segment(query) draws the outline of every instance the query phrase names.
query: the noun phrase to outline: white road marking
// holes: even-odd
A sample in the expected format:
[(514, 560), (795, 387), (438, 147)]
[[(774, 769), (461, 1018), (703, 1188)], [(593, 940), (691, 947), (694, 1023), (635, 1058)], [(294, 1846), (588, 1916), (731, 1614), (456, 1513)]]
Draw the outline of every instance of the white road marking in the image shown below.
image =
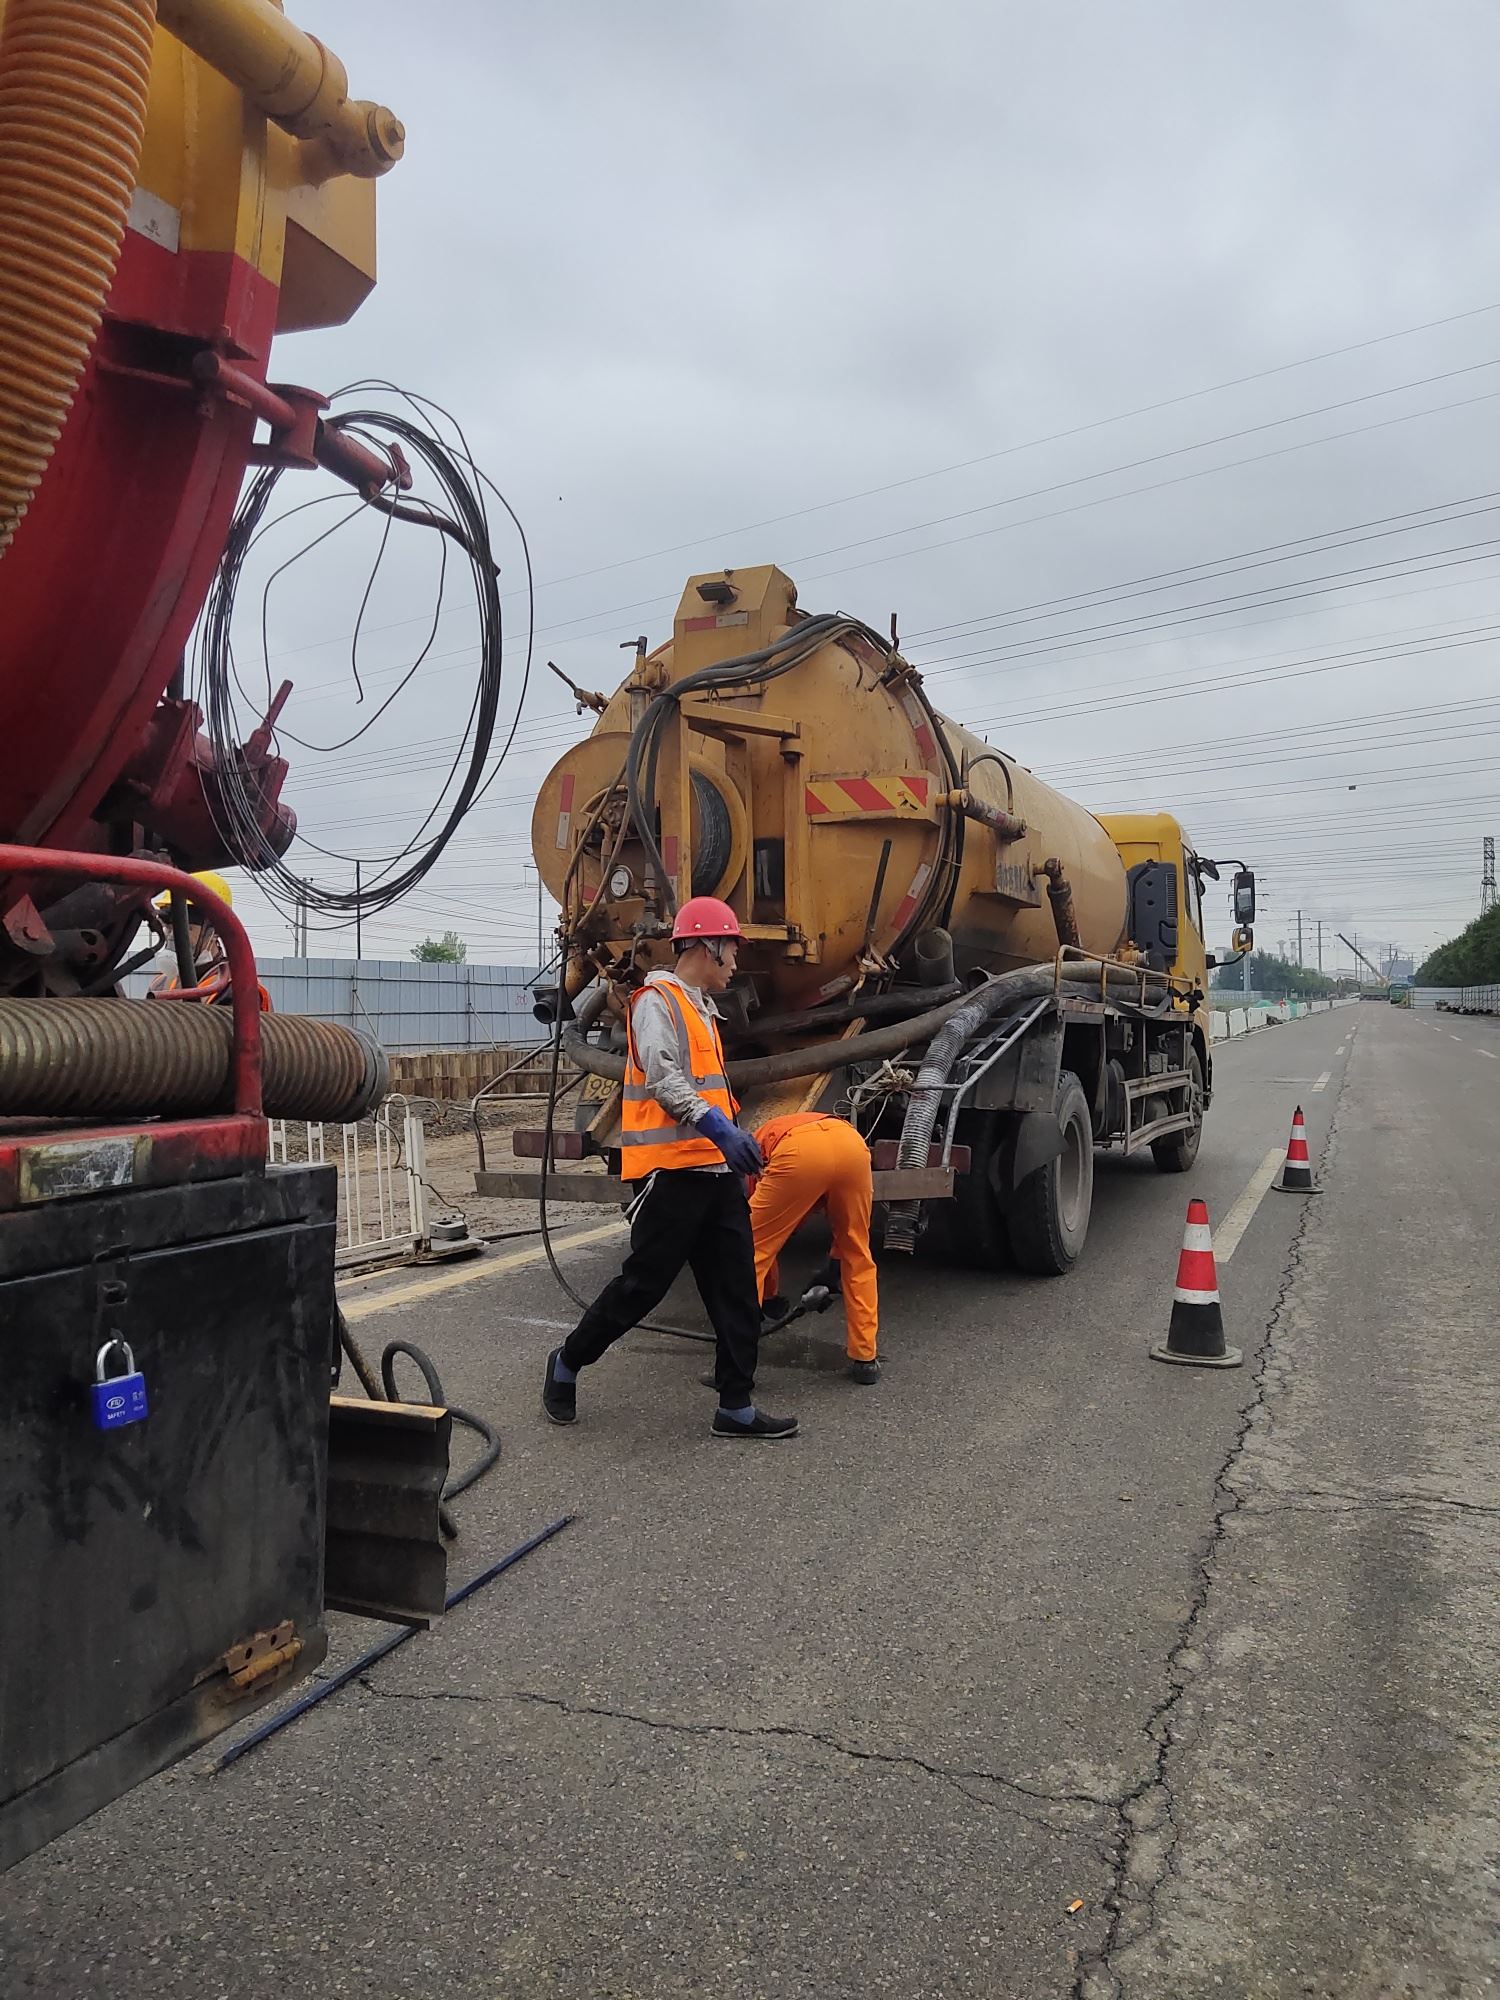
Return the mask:
[(1284, 1160), (1284, 1149), (1278, 1148), (1269, 1152), (1227, 1214), (1215, 1234), (1215, 1254), (1217, 1263), (1223, 1265), (1231, 1258)]
[(1494, 1053), (1486, 1049), (1482, 1049), (1477, 1052), (1486, 1058), (1492, 1060), (1497, 1059)]
[(1323, 1072), (1314, 1083), (1312, 1087), (1314, 1094), (1319, 1093), (1325, 1090), (1331, 1078), (1331, 1072)]
[[(351, 1322), (493, 1276), (543, 1261), (546, 1253), (541, 1244), (491, 1259), (478, 1259), (460, 1268), (398, 1287), (371, 1297), (351, 1302), (343, 1308), (345, 1320)], [(623, 1223), (614, 1221), (554, 1238), (553, 1247), (557, 1251), (598, 1243), (622, 1233)]]
[(1455, 1035), (1450, 1034), (1449, 1038), (1457, 1042), (1462, 1042), (1462, 1038)]
[(1346, 1044), (1340, 1044), (1336, 1050), (1336, 1056), (1343, 1056), (1346, 1051)]

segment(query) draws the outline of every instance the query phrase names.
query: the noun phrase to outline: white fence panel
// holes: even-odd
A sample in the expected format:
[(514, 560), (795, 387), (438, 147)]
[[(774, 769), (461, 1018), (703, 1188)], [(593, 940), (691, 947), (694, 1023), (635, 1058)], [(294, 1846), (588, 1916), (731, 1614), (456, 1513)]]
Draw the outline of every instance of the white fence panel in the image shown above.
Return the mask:
[(273, 1164), (332, 1161), (338, 1171), (338, 1245), (335, 1262), (340, 1270), (397, 1257), (413, 1258), (430, 1247), (426, 1199), (425, 1130), (421, 1119), (402, 1096), (391, 1096), (367, 1125), (327, 1126), (282, 1119), (270, 1121), (268, 1157)]

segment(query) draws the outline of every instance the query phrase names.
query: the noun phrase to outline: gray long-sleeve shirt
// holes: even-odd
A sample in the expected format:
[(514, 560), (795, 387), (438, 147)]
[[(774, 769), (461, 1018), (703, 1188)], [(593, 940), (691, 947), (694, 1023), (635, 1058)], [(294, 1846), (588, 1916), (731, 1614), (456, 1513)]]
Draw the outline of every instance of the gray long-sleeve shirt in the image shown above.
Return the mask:
[[(710, 1106), (696, 1090), (682, 1065), (677, 1021), (672, 1002), (663, 995), (652, 997), (652, 990), (669, 984), (706, 1023), (718, 1016), (711, 998), (670, 971), (656, 970), (649, 974), (631, 1013), (631, 1031), (636, 1054), (652, 1096), (677, 1123), (697, 1125)], [(704, 1171), (729, 1171), (722, 1163)]]

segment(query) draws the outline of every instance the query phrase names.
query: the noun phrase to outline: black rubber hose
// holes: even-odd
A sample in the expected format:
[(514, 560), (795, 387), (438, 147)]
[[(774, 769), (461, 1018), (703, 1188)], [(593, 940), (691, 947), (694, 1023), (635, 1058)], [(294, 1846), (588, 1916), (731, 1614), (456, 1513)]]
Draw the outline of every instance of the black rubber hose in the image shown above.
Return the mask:
[(187, 897), (184, 891), (173, 889), (170, 898), (171, 926), (180, 988), (187, 989), (196, 985), (196, 967), (191, 939)]
[(795, 1012), (752, 1018), (744, 1033), (751, 1040), (781, 1034), (816, 1032), (823, 1027), (843, 1025), (854, 1019), (878, 1021), (914, 1016), (961, 995), (967, 989), (955, 978), (935, 987), (907, 988), (850, 1000), (809, 1013)]
[[(399, 1340), (388, 1343), (382, 1354), (381, 1373), (386, 1400), (403, 1401), (395, 1385), (394, 1362), (402, 1354), (414, 1363), (422, 1375), (432, 1404), (446, 1409), (454, 1420), (475, 1432), (483, 1441), (483, 1449), (472, 1464), (445, 1482), (442, 1498), (445, 1502), (463, 1493), (499, 1461), (502, 1448), (498, 1433), (488, 1420), (448, 1401), (435, 1365), (425, 1351), (410, 1342)], [(450, 1532), (456, 1536), (456, 1524)]]
[[(1053, 982), (1054, 966), (1026, 968), (1003, 975), (968, 996), (964, 1004), (952, 1013), (928, 1046), (905, 1111), (896, 1164), (901, 1170), (925, 1166), (944, 1084), (965, 1043), (988, 1021), (1018, 1002), (1041, 997)], [(919, 1201), (907, 1200), (890, 1205), (884, 1239), (888, 1248), (909, 1253), (914, 1249)], [(1163, 975), (1147, 975), (1148, 982), (1157, 991), (1166, 988)]]
[[(973, 996), (967, 991), (955, 999), (908, 1020), (847, 1039), (820, 1042), (809, 1048), (728, 1063), (728, 1082), (738, 1091), (839, 1069), (851, 1063), (879, 1060), (902, 1052), (916, 1042), (936, 1034)], [(619, 1083), (624, 1077), (624, 1056), (595, 1047), (565, 1030), (560, 1040), (571, 1058), (581, 1067)], [(1006, 989), (1018, 998), (1033, 997), (1051, 988), (1058, 973), (1051, 962), (997, 976), (1018, 983)], [(1140, 974), (1123, 967), (1110, 973), (1110, 985), (1136, 987), (1142, 975), (1151, 991), (1165, 990), (1165, 974)], [(1098, 986), (1099, 968), (1082, 965), (1063, 967), (1062, 979), (1065, 987)]]

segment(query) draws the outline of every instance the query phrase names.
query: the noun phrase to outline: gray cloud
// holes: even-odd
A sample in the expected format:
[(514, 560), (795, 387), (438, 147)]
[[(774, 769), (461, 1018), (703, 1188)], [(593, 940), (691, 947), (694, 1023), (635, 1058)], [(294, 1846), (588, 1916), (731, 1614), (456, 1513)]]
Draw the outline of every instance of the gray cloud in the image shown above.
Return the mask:
[[(301, 0), (298, 17), (345, 57), (356, 90), (390, 101), (409, 125), (408, 157), (381, 187), (381, 285), (350, 327), (283, 344), (279, 372), (323, 384), (387, 374), (448, 403), (528, 526), (539, 578), (539, 647), (590, 686), (615, 684), (621, 639), (662, 635), (692, 569), (774, 559), (797, 575), (806, 605), (838, 604), (914, 634), (1491, 489), (1499, 366), (1096, 479), (1103, 469), (1500, 356), (1497, 311), (1024, 449), (1010, 447), (1491, 301), (1500, 235), (1492, 93), (1500, 17), (1481, 5), (934, 5), (603, 5), (507, 10), (456, 0), (413, 14), (390, 0)], [(1178, 806), (1204, 846), (1263, 863), (1267, 939), (1288, 935), (1296, 908), (1422, 953), (1477, 908), (1479, 835), (1492, 827), (1500, 709), (1458, 711), (1470, 736), (1403, 747), (1399, 737), (1441, 722), (1365, 723), (1336, 738), (1247, 739), (1495, 693), (1494, 646), (1463, 629), (1500, 623), (1498, 563), (1316, 583), (1326, 571), (1483, 541), (1500, 515), (981, 635), (914, 643), (941, 703), (1092, 804)], [(372, 924), (365, 949), (402, 952), (425, 931), (459, 927), (477, 958), (525, 956), (536, 920), (523, 873), (530, 793), (576, 724), (567, 695), (544, 671), (534, 684), (510, 764), (424, 897)], [(419, 684), (362, 745), (338, 758), (297, 757), (289, 791), (313, 837), (353, 851), (422, 814), (472, 685), (472, 629), (457, 599)], [(307, 734), (357, 720), (339, 644), (359, 600), (361, 523), (291, 574), (274, 605), (272, 669), (297, 679), (291, 723)], [(398, 666), (430, 599), (432, 550), (403, 536), (371, 603), (364, 659), (376, 677)], [(1203, 681), (1373, 645), (1415, 655), (1199, 694)], [(1308, 592), (1279, 610), (1260, 597), (1157, 631), (1198, 597)], [(1166, 682), (1181, 699), (1106, 706)], [(257, 941), (274, 952), (286, 936), (268, 916)], [(974, 660), (1025, 634), (1033, 648)]]

